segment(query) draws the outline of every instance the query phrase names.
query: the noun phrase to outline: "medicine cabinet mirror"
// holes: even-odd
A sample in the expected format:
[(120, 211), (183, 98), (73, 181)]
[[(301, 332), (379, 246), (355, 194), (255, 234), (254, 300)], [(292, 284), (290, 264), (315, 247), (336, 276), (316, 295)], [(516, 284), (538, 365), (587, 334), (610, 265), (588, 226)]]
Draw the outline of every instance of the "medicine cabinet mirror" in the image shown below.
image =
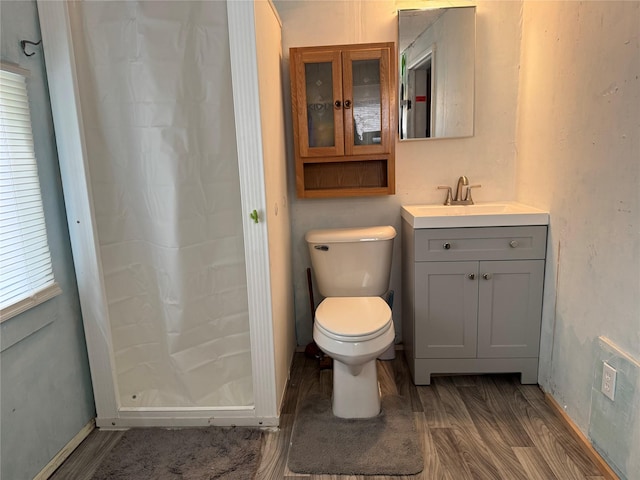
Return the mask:
[(402, 10), (398, 12), (399, 30), (398, 50), (399, 66), (399, 140), (472, 136), (474, 131), (474, 75), (475, 53), (475, 7), (466, 7), (438, 8), (422, 10)]

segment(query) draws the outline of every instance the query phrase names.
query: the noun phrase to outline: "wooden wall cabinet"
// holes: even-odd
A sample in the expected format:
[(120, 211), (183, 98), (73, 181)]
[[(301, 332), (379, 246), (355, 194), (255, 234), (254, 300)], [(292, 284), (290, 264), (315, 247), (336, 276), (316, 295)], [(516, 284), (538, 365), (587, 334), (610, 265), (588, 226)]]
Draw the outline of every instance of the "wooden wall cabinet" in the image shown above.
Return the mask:
[(386, 195), (395, 193), (396, 88), (396, 56), (394, 43), (367, 44), (290, 48), (290, 67), (297, 196), (303, 198)]
[(521, 383), (537, 383), (539, 345), (547, 230), (546, 226), (484, 227), (474, 228), (414, 229), (404, 220), (402, 231), (403, 253), (403, 335), (405, 351), (414, 382), (419, 385), (429, 384), (432, 373), (484, 373), (521, 372)]

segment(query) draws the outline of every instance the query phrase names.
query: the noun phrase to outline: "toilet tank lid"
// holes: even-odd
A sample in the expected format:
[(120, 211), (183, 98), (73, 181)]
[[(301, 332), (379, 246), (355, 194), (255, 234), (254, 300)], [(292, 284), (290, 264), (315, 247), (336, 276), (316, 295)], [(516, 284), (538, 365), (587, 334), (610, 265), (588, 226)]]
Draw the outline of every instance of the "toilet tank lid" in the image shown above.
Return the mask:
[(375, 226), (373, 227), (351, 228), (327, 229), (319, 229), (308, 231), (305, 236), (306, 243), (333, 243), (390, 240), (396, 237), (396, 230), (391, 226)]

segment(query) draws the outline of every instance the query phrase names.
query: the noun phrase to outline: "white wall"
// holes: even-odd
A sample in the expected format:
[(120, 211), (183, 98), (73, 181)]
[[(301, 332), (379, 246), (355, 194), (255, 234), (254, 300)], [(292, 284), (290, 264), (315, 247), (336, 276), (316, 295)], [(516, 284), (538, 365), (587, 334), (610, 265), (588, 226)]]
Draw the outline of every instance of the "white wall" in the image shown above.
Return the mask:
[(289, 201), (287, 190), (287, 171), (283, 98), (281, 74), (281, 28), (277, 14), (272, 8), (272, 3), (255, 1), (255, 18), (262, 142), (265, 182), (271, 287), (272, 297), (273, 338), (275, 355), (276, 387), (278, 410), (281, 404), (296, 343), (294, 322), (291, 256), (291, 239)]
[[(640, 216), (640, 51), (639, 46), (640, 2), (525, 2), (518, 124), (517, 199), (548, 210), (551, 218), (541, 345), (540, 381), (623, 477), (640, 479)], [(599, 393), (602, 365), (601, 358), (619, 367), (615, 404)], [(610, 348), (599, 336), (608, 337), (618, 348)]]
[[(312, 324), (309, 308), (305, 272), (310, 263), (303, 236), (308, 229), (317, 228), (390, 224), (400, 230), (400, 208), (402, 204), (436, 203), (444, 201), (443, 192), (435, 189), (438, 184), (453, 185), (460, 175), (467, 175), (473, 183), (482, 183), (482, 188), (474, 192), (475, 201), (515, 199), (515, 132), (520, 43), (521, 2), (483, 2), (477, 4), (476, 96), (475, 111), (476, 128), (474, 137), (462, 139), (416, 140), (397, 143), (396, 149), (396, 195), (385, 197), (356, 198), (325, 200), (296, 199), (291, 178), (289, 187), (292, 217), (293, 272), (298, 344), (303, 345), (311, 341)], [(397, 41), (397, 7), (409, 8), (424, 4), (419, 2), (369, 1), (287, 1), (275, 1), (283, 24), (282, 39), (286, 71), (284, 76), (288, 143), (289, 172), (293, 172), (291, 108), (288, 68), (288, 48), (302, 46)], [(391, 287), (400, 299), (400, 239), (395, 242)], [(395, 301), (393, 309), (396, 331), (401, 332), (401, 302)]]

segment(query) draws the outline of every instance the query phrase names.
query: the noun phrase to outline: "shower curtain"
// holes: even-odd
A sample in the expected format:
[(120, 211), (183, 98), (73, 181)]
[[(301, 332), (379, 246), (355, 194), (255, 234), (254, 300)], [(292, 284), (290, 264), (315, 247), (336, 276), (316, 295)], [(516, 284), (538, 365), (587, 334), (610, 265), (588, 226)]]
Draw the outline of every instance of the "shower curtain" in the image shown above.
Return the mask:
[(204, 407), (252, 405), (253, 398), (247, 291), (230, 66), (226, 3), (207, 1), (68, 2), (99, 247), (109, 312), (117, 388), (121, 407)]

